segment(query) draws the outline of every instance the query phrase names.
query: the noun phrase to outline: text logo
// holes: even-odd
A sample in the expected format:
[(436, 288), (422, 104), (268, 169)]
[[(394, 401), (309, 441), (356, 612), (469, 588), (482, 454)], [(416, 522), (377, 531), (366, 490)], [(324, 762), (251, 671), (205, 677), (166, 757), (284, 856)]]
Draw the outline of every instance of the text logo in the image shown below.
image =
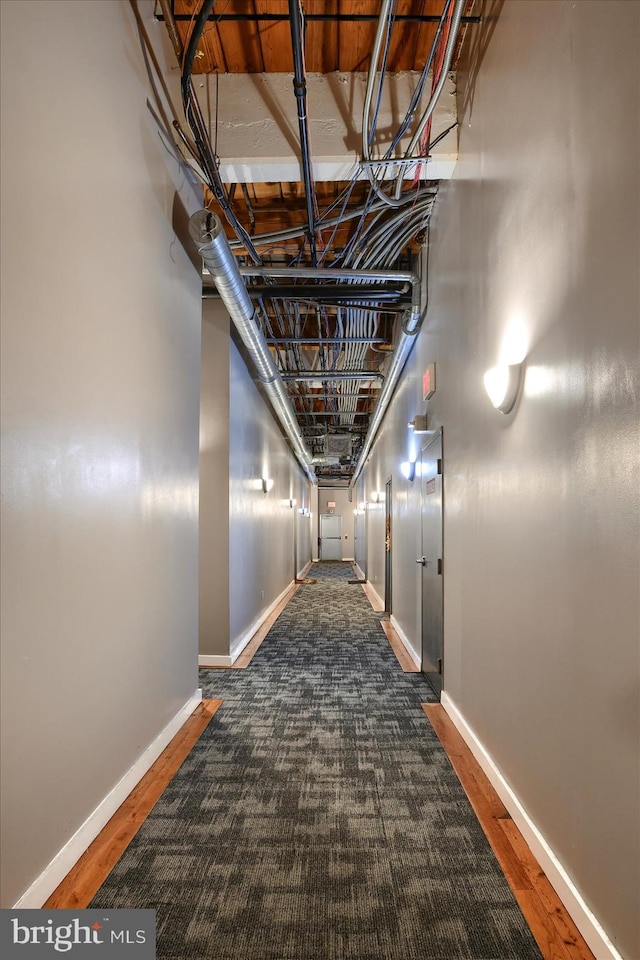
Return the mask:
[(68, 956), (75, 960), (90, 958), (130, 958), (134, 960), (155, 960), (155, 911), (130, 909), (114, 910), (0, 910), (0, 955), (25, 959)]

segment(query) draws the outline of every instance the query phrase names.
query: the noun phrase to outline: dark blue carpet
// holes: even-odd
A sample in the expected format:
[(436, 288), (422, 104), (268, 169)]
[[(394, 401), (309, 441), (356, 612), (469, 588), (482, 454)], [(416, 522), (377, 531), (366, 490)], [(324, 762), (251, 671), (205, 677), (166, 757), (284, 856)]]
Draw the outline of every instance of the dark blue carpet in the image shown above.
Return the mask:
[(403, 673), (360, 586), (347, 583), (354, 573), (347, 563), (314, 564), (315, 584), (303, 584), (269, 633), (247, 670), (202, 671), (203, 696), (225, 701), (90, 906), (157, 908), (159, 960), (484, 960), (540, 960), (541, 956), (458, 780), (420, 705), (435, 698), (421, 675)]

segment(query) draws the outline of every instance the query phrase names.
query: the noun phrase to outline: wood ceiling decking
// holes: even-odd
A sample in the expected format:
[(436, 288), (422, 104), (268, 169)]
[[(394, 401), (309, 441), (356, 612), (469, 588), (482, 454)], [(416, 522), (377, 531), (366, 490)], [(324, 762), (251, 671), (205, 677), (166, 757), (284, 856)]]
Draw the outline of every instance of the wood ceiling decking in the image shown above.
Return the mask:
[[(342, 369), (342, 361), (330, 366), (341, 333), (336, 325), (337, 306), (304, 301), (293, 307), (265, 304), (265, 337), (281, 371), (317, 371), (316, 382), (288, 383), (288, 391), (303, 435), (313, 455), (322, 455), (331, 433), (352, 437), (352, 453), (336, 465), (316, 466), (319, 481), (331, 483), (350, 479), (379, 393), (379, 382), (333, 380), (327, 371)], [(203, 34), (192, 73), (292, 73), (294, 69), (288, 0), (216, 0), (211, 19)], [(380, 0), (301, 0), (305, 19), (304, 45), (306, 73), (367, 72), (380, 12)], [(234, 212), (250, 237), (308, 224), (304, 184), (300, 182), (230, 184), (228, 195)], [(431, 48), (446, 0), (397, 0), (396, 15), (386, 66), (388, 72), (422, 70)], [(400, 314), (380, 308), (373, 340), (360, 357), (356, 369), (386, 370), (397, 338)], [(315, 188), (319, 216), (336, 204), (335, 212), (361, 207), (370, 191), (368, 181), (352, 184), (347, 204), (336, 202), (348, 183), (316, 182)], [(269, 264), (309, 263), (301, 237), (283, 240), (259, 252)], [(345, 247), (357, 221), (345, 221), (334, 231), (330, 226), (318, 233), (318, 255), (322, 261), (326, 244), (331, 255)], [(184, 47), (203, 0), (170, 0)], [(408, 243), (401, 268), (406, 269), (417, 245)], [(218, 205), (212, 194), (205, 192), (205, 203), (214, 211)], [(343, 412), (344, 401), (353, 404), (350, 415)], [(296, 117), (296, 105), (292, 91), (291, 116)], [(401, 19), (433, 17), (431, 22)], [(458, 51), (466, 31), (463, 25), (458, 42)], [(224, 223), (229, 237), (235, 236), (232, 227)], [(473, 7), (473, 0), (468, 0), (467, 16)], [(354, 368), (344, 359), (345, 369)]]
[[(214, 19), (204, 33), (194, 73), (232, 73), (293, 72), (288, 0), (217, 0), (213, 13)], [(381, 0), (304, 0), (303, 8), (306, 18), (305, 54), (307, 71), (311, 73), (362, 72), (367, 71)], [(431, 47), (437, 26), (436, 22), (402, 22), (403, 17), (441, 17), (445, 0), (398, 0), (396, 12), (398, 23), (392, 39), (387, 67), (390, 72), (422, 69)], [(191, 20), (200, 8), (200, 0), (174, 0), (173, 7), (183, 41), (189, 35)], [(228, 19), (235, 18), (269, 17), (281, 15), (283, 20)], [(371, 17), (369, 21), (344, 19), (350, 17)], [(317, 16), (343, 18), (330, 20), (315, 20)]]

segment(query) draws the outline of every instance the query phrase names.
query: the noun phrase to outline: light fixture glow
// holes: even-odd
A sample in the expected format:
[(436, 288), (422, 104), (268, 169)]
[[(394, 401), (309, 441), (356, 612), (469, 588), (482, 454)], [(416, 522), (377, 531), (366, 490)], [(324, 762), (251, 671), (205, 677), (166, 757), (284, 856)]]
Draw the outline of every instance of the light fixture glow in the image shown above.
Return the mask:
[(514, 407), (519, 391), (522, 374), (522, 363), (507, 365), (497, 366), (487, 371), (484, 376), (484, 386), (493, 406), (505, 414), (509, 413)]
[(416, 415), (413, 420), (408, 423), (408, 428), (412, 429), (414, 434), (424, 434), (429, 432), (427, 424), (427, 414), (422, 415)]
[(415, 476), (415, 472), (416, 466), (415, 461), (406, 461), (401, 464), (400, 470), (403, 476), (409, 481), (413, 481)]

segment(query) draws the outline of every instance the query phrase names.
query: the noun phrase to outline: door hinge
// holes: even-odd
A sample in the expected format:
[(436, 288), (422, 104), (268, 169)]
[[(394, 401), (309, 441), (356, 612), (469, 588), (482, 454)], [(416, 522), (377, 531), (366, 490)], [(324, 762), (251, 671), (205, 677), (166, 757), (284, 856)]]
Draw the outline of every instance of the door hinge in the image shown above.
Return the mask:
[(438, 674), (442, 675), (442, 658), (438, 658), (437, 662), (438, 670)]
[(438, 458), (437, 461), (437, 473), (438, 475), (442, 475), (443, 470), (442, 465), (442, 458)]
[(440, 557), (437, 561), (437, 573), (442, 576), (443, 570), (443, 562), (441, 558)]

